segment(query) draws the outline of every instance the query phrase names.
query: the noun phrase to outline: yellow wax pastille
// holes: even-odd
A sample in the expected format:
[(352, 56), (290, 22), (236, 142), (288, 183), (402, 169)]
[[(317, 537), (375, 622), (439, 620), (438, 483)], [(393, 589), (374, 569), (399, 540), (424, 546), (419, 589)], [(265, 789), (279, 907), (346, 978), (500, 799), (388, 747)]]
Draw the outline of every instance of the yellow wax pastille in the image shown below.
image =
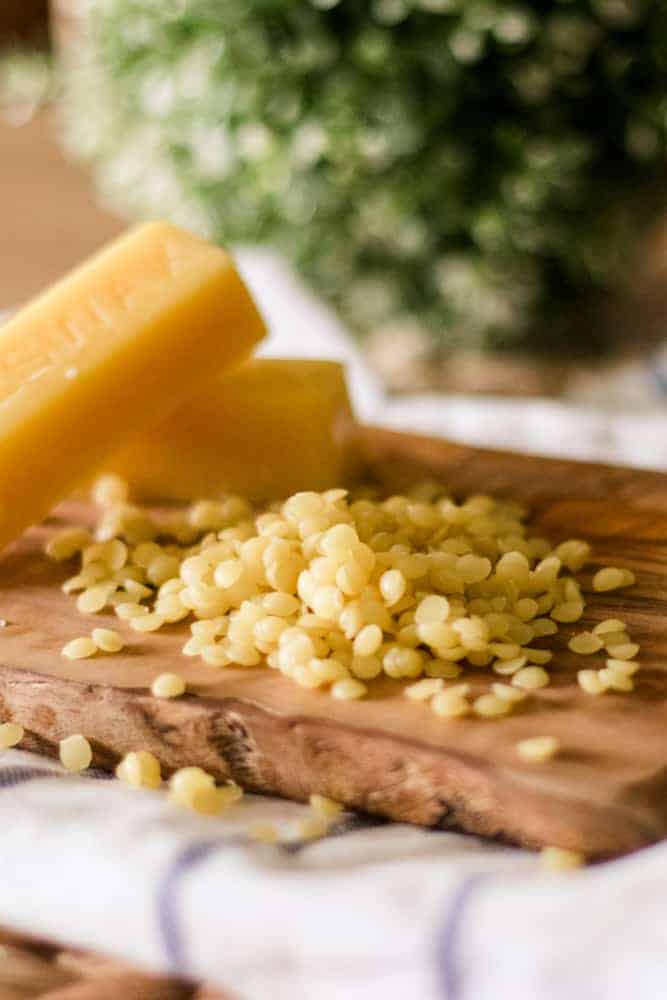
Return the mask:
[(52, 287), (0, 329), (0, 547), (20, 534), (28, 525), (42, 519), (54, 504), (93, 474), (107, 456), (114, 454), (132, 434), (154, 424), (193, 393), (211, 373), (242, 361), (264, 334), (262, 321), (228, 253), (165, 222), (152, 222), (132, 230)]
[(133, 495), (145, 498), (187, 499), (233, 492), (255, 500), (276, 499), (300, 490), (323, 490), (346, 483), (356, 470), (355, 429), (342, 366), (336, 362), (307, 360), (252, 359), (235, 370), (219, 375), (157, 426), (138, 436), (110, 464), (110, 469), (128, 479)]

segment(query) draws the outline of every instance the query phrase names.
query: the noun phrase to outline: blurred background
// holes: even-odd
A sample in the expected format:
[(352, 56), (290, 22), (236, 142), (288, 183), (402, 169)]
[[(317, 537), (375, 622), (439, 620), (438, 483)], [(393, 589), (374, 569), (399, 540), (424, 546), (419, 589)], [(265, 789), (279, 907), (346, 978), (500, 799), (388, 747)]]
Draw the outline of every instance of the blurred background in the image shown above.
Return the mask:
[(667, 297), (667, 6), (640, 0), (282, 0), (2, 0), (0, 15), (0, 309), (20, 302), (133, 219), (162, 215), (224, 244), (273, 248), (345, 325), (369, 367), (390, 394), (438, 393), (551, 398), (640, 409), (662, 405), (666, 384), (664, 350)]

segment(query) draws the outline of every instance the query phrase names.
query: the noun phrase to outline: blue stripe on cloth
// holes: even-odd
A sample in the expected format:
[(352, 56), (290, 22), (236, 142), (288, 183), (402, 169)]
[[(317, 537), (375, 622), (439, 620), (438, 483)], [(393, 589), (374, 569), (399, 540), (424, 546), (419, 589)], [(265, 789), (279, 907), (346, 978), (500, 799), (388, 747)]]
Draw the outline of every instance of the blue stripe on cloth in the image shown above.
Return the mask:
[[(183, 881), (192, 870), (223, 846), (258, 845), (246, 836), (233, 835), (213, 839), (196, 841), (189, 844), (178, 853), (167, 869), (157, 891), (157, 919), (169, 967), (172, 972), (184, 976), (188, 976), (188, 959), (180, 908), (180, 891)], [(383, 820), (375, 821), (371, 816), (358, 820), (352, 818), (348, 828), (341, 822), (341, 829), (335, 831), (334, 835), (343, 835), (356, 829), (384, 824)], [(274, 844), (275, 848), (287, 854), (294, 854), (315, 842), (310, 840)]]
[(12, 787), (34, 780), (45, 778), (54, 778), (61, 777), (60, 772), (49, 769), (17, 765), (0, 768), (0, 789)]
[[(71, 778), (75, 776), (71, 773), (54, 769), (41, 768), (25, 765), (11, 765), (4, 767), (0, 767), (0, 789), (12, 787), (34, 780), (45, 778)], [(78, 773), (76, 776), (97, 780), (109, 780), (114, 776), (99, 769), (89, 769)]]
[(462, 1000), (462, 977), (458, 957), (461, 935), (462, 919), (472, 896), (479, 886), (489, 877), (478, 873), (465, 879), (459, 887), (449, 907), (438, 943), (438, 974), (444, 1000)]
[(206, 859), (222, 846), (241, 842), (238, 836), (193, 842), (179, 852), (168, 868), (158, 888), (157, 897), (158, 923), (170, 969), (175, 973), (187, 975), (187, 955), (179, 905), (179, 893), (182, 881), (191, 870)]

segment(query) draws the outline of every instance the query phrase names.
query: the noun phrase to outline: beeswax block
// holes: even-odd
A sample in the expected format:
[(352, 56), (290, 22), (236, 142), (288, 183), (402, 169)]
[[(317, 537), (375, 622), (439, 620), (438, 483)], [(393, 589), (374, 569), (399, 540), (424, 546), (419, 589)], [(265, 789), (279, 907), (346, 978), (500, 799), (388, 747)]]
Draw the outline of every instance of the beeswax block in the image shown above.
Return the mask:
[(342, 366), (333, 362), (272, 359), (253, 359), (235, 370), (222, 374), (156, 427), (136, 438), (111, 464), (110, 469), (128, 479), (135, 497), (181, 499), (218, 495), (222, 492), (238, 493), (254, 500), (277, 498), (303, 489), (322, 490), (345, 483), (355, 471), (354, 424)]
[(263, 334), (263, 324), (229, 256), (223, 251), (167, 223), (157, 222), (137, 227), (46, 292), (0, 329), (0, 547), (42, 518), (56, 502), (84, 481), (135, 432), (153, 424), (189, 396), (211, 372), (242, 361)]

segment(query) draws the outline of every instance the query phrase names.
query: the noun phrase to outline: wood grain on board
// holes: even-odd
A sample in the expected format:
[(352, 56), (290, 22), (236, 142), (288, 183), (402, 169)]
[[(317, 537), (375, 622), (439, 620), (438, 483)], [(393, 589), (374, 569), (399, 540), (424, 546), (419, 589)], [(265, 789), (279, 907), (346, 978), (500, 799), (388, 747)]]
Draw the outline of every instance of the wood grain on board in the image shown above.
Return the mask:
[[(185, 764), (198, 764), (222, 778), (231, 776), (249, 789), (305, 800), (313, 790), (380, 816), (436, 827), (454, 827), (534, 847), (552, 843), (602, 857), (626, 852), (667, 836), (667, 475), (478, 450), (431, 439), (367, 428), (361, 433), (371, 472), (391, 489), (431, 474), (443, 480), (456, 495), (485, 492), (529, 501), (535, 529), (556, 541), (576, 535), (592, 541), (593, 558), (582, 577), (588, 591), (595, 567), (611, 564), (634, 569), (639, 583), (633, 589), (590, 597), (584, 620), (539, 643), (555, 648), (551, 686), (531, 694), (525, 705), (506, 718), (445, 720), (401, 695), (402, 685), (387, 678), (374, 682), (367, 700), (339, 703), (323, 692), (301, 689), (271, 669), (247, 668), (217, 670), (180, 654), (187, 626), (181, 625), (137, 635), (111, 615), (82, 616), (58, 585), (74, 568), (51, 563), (41, 553), (46, 536), (67, 521), (90, 518), (91, 510), (72, 503), (61, 507), (47, 524), (33, 529), (0, 559), (0, 615), (9, 622), (0, 635), (0, 717), (15, 719), (27, 729), (25, 745), (52, 754), (62, 737), (80, 731), (93, 741), (96, 764), (109, 768), (128, 750), (142, 748), (156, 752), (167, 771)], [(604, 665), (602, 657), (578, 657), (565, 646), (571, 633), (609, 616), (623, 618), (642, 648), (635, 692), (590, 697), (575, 684), (578, 668)], [(124, 632), (129, 647), (118, 655), (71, 662), (58, 655), (65, 642), (105, 621)], [(518, 760), (516, 741), (539, 734), (559, 737), (563, 751), (541, 766)], [(148, 691), (152, 677), (168, 668), (186, 676), (190, 694), (173, 702), (156, 699)], [(475, 694), (496, 678), (484, 670), (469, 670)]]

